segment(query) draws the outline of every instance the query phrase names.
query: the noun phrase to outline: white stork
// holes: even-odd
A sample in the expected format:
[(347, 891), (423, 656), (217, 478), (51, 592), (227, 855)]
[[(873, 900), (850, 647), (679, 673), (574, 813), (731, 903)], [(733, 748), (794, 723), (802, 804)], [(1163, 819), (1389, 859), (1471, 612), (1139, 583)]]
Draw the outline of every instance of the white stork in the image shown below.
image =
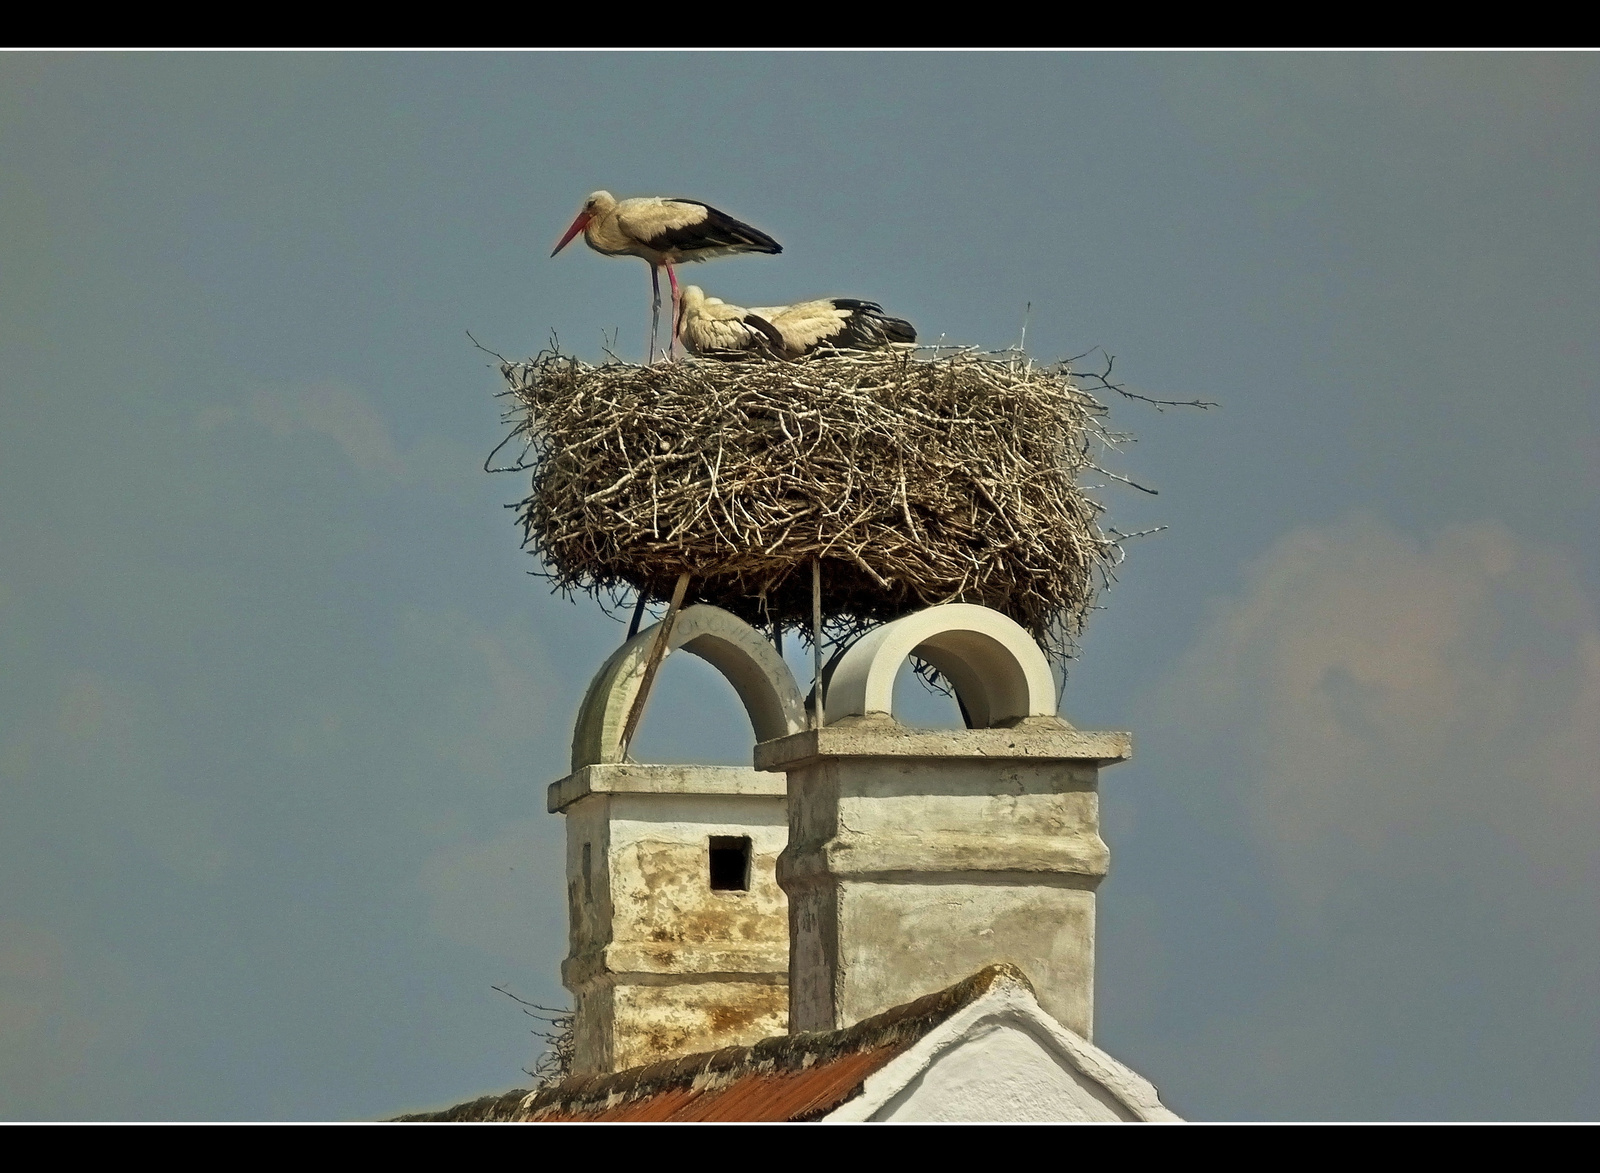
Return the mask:
[(706, 296), (698, 286), (686, 286), (682, 293), (678, 334), (690, 352), (703, 357), (730, 357), (755, 351), (793, 359), (823, 347), (842, 349), (879, 349), (895, 343), (915, 343), (917, 333), (910, 322), (887, 316), (878, 303), (844, 298), (814, 300), (781, 307), (760, 307), (747, 309)]
[[(653, 298), (649, 361), (654, 361), (659, 314), (659, 268), (665, 265), (671, 285), (674, 323), (678, 315), (680, 296), (673, 265), (687, 261), (701, 261), (742, 252), (777, 254), (783, 250), (776, 240), (704, 203), (687, 199), (648, 197), (617, 200), (607, 191), (596, 191), (587, 198), (581, 210), (550, 255), (557, 255), (581, 230), (589, 247), (607, 256), (636, 256), (645, 260), (651, 267)], [(669, 339), (669, 358), (674, 347)]]
[(691, 285), (683, 287), (676, 333), (690, 353), (700, 357), (736, 358), (751, 352), (782, 354), (786, 350), (784, 336), (770, 322), (746, 309), (706, 295), (699, 286)]

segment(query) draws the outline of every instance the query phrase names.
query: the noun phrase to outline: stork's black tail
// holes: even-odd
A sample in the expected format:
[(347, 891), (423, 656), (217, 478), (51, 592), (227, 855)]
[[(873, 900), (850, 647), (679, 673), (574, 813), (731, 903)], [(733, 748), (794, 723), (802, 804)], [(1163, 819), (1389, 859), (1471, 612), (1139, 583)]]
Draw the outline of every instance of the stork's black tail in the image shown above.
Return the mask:
[(880, 348), (892, 343), (915, 343), (917, 335), (915, 328), (910, 322), (887, 316), (879, 304), (862, 300), (841, 298), (832, 300), (836, 309), (850, 311), (843, 334), (836, 344), (849, 348), (866, 349)]

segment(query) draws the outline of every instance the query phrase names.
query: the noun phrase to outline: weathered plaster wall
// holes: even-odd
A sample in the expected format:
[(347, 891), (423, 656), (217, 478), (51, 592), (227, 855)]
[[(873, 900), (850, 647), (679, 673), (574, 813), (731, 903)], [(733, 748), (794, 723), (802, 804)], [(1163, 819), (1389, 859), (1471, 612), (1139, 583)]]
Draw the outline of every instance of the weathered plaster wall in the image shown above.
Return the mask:
[(996, 961), (1009, 961), (1037, 974), (1042, 1005), (1059, 1021), (1088, 1038), (1093, 1015), (1094, 897), (1091, 891), (1035, 882), (1030, 884), (890, 883), (841, 884), (836, 893), (840, 925), (835, 965), (840, 972), (834, 1016), (845, 1025), (947, 986)]
[[(723, 957), (755, 951), (762, 959), (781, 959), (786, 950), (787, 901), (775, 878), (775, 863), (788, 838), (783, 798), (618, 795), (610, 800), (609, 885), (615, 940), (638, 946), (641, 967), (660, 972), (739, 970)], [(712, 836), (748, 836), (753, 843), (749, 891), (713, 891), (709, 885), (708, 839)]]
[[(577, 1000), (575, 1072), (602, 1072), (694, 1052), (754, 1042), (787, 1029), (788, 903), (775, 878), (776, 860), (788, 837), (782, 779), (733, 767), (593, 765), (551, 787), (551, 805), (567, 815), (570, 947), (562, 978)], [(748, 837), (751, 841), (750, 887), (745, 891), (716, 891), (710, 887), (709, 850), (711, 836)]]
[(676, 982), (668, 985), (618, 984), (614, 990), (612, 1008), (616, 1028), (609, 1070), (620, 1070), (665, 1059), (733, 1046), (750, 1046), (764, 1038), (787, 1033), (787, 986), (783, 983), (724, 981)]
[(990, 963), (1012, 962), (1030, 974), (1046, 1012), (1085, 1038), (1091, 1036), (1093, 1014), (1094, 890), (1108, 869), (1109, 853), (1099, 834), (1097, 782), (1100, 763), (1127, 756), (1127, 735), (1081, 733), (1051, 719), (1026, 728), (928, 732), (906, 730), (886, 718), (862, 718), (758, 746), (758, 765), (788, 769), (791, 841), (779, 863), (778, 876), (791, 901), (790, 1016), (792, 1030), (833, 1030), (957, 982)]

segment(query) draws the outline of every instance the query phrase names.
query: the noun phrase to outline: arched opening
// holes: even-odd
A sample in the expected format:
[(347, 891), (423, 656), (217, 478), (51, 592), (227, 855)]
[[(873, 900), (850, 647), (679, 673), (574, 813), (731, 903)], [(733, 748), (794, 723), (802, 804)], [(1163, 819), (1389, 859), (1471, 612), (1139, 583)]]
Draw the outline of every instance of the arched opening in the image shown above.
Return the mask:
[(651, 763), (750, 766), (752, 723), (740, 697), (727, 678), (705, 659), (678, 651), (665, 659), (655, 680), (644, 716), (627, 751), (632, 761)]
[[(668, 643), (668, 661), (676, 651), (687, 651), (710, 664), (731, 686), (743, 706), (756, 741), (768, 740), (800, 730), (804, 725), (803, 700), (792, 673), (763, 634), (721, 608), (702, 604), (684, 608), (675, 622)], [(628, 711), (640, 687), (648, 654), (660, 625), (653, 625), (619, 647), (597, 673), (584, 699), (573, 736), (572, 770), (588, 765), (622, 760), (621, 736)], [(697, 717), (691, 713), (686, 719), (704, 719), (704, 712)], [(650, 709), (646, 710), (645, 725), (650, 725)], [(662, 698), (652, 697), (652, 708)]]
[(898, 722), (909, 727), (924, 729), (961, 729), (969, 726), (958, 699), (948, 681), (940, 676), (931, 684), (917, 672), (912, 659), (907, 658), (897, 670), (893, 691), (892, 713)]
[(913, 654), (930, 663), (953, 687), (970, 726), (989, 727), (1032, 716), (1054, 716), (1056, 703), (1055, 685), (1045, 655), (1024, 629), (1007, 617), (988, 608), (969, 604), (946, 604), (909, 615), (868, 632), (842, 654), (827, 684), (825, 711), (829, 724), (846, 716), (894, 712), (894, 688), (903, 663)]

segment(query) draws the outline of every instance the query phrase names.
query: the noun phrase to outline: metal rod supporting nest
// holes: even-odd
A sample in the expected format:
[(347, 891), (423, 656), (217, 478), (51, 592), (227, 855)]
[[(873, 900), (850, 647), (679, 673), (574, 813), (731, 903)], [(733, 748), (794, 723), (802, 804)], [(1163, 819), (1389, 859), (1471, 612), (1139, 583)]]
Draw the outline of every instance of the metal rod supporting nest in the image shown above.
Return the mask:
[(814, 679), (814, 720), (816, 728), (821, 729), (824, 724), (822, 669), (822, 612), (820, 559), (812, 559), (812, 632)]
[(679, 575), (667, 613), (657, 628), (646, 662), (642, 680), (628, 713), (620, 741), (621, 748), (624, 758), (640, 723), (653, 682), (666, 653), (671, 632), (685, 597), (690, 578), (689, 572), (685, 571)]

